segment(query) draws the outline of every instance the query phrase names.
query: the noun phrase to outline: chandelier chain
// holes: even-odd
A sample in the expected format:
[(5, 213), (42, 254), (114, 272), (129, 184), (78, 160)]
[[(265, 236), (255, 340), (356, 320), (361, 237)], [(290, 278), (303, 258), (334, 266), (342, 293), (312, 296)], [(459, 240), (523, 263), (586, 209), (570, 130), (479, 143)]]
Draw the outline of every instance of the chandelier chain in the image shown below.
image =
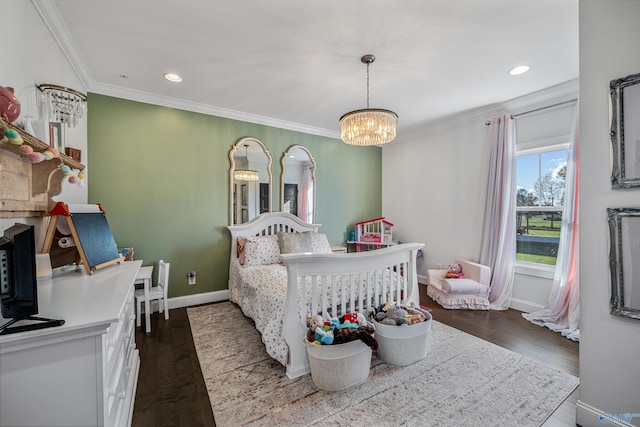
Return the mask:
[(367, 62), (367, 109), (369, 109), (369, 73), (369, 68), (370, 64), (371, 63)]

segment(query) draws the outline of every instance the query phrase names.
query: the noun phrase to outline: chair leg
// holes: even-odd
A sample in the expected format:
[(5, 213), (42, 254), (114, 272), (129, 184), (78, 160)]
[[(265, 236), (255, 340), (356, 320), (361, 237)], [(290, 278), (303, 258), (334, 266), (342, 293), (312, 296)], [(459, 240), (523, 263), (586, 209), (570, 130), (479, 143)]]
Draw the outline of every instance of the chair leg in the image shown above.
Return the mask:
[(165, 315), (165, 320), (168, 320), (169, 318), (169, 308), (166, 300), (163, 300), (164, 311)]
[(137, 308), (136, 311), (136, 327), (140, 327), (141, 325), (141, 301), (140, 299), (136, 299)]

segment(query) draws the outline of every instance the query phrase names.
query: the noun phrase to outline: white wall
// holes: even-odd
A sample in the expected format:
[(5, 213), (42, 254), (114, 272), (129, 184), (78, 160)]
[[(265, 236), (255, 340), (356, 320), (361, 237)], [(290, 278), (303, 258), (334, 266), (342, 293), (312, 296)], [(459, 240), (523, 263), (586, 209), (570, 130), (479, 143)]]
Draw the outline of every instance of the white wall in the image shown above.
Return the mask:
[[(598, 420), (599, 410), (610, 414), (629, 413), (640, 413), (640, 321), (609, 315), (610, 284), (608, 262), (608, 235), (606, 219), (606, 207), (627, 207), (640, 208), (640, 188), (614, 191), (610, 187), (610, 162), (608, 90), (610, 80), (640, 72), (640, 57), (637, 52), (640, 39), (640, 0), (580, 0), (580, 19), (581, 166), (580, 195), (580, 275), (581, 285), (580, 400), (578, 404), (577, 422), (586, 427), (602, 425)], [(640, 425), (640, 418), (634, 418), (633, 425)]]
[[(480, 247), (481, 229), (489, 152), (486, 142), (487, 131), (486, 120), (507, 112), (514, 114), (577, 98), (578, 81), (572, 81), (546, 90), (510, 101), (498, 106), (489, 106), (462, 114), (431, 124), (430, 129), (419, 135), (405, 138), (383, 148), (383, 186), (382, 191), (383, 215), (394, 224), (394, 238), (403, 241), (425, 242), (424, 257), (418, 260), (418, 273), (424, 281), (427, 268), (447, 267), (457, 256), (478, 260)], [(551, 287), (551, 279), (516, 273), (511, 307), (524, 311), (531, 311), (541, 308), (546, 304)]]
[[(29, 114), (40, 120), (39, 107), (37, 101), (38, 92), (36, 85), (42, 83), (50, 83), (73, 88), (82, 92), (87, 92), (31, 2), (22, 0), (3, 0), (2, 5), (3, 22), (0, 28), (0, 85), (13, 87), (17, 98), (21, 103), (21, 114), (16, 123)], [(82, 163), (88, 165), (86, 116), (76, 129), (65, 127), (65, 145), (82, 150)], [(71, 203), (87, 203), (87, 184), (84, 188), (64, 181), (62, 193), (54, 199)], [(17, 221), (40, 226), (42, 219), (8, 219), (0, 218), (0, 232)], [(40, 236), (42, 230), (37, 230)]]

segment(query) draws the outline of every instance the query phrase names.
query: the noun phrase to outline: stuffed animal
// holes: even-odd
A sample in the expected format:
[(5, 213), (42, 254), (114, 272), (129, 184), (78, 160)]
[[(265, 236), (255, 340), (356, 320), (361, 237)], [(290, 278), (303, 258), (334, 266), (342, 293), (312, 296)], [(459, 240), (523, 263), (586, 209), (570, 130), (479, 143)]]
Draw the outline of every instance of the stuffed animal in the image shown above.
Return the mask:
[(334, 332), (339, 324), (338, 319), (332, 319), (328, 322), (324, 322), (324, 326), (315, 328), (314, 341), (318, 341), (320, 344), (329, 345), (333, 344), (334, 340)]
[(324, 324), (324, 321), (321, 315), (313, 315), (315, 316), (310, 316), (307, 323), (308, 323), (309, 328), (307, 336), (307, 340), (312, 343), (315, 339), (315, 334), (316, 328), (322, 328)]
[(352, 312), (346, 314), (339, 319), (341, 324), (343, 324), (347, 322), (350, 322), (350, 324), (354, 324), (362, 326), (367, 324), (366, 319), (366, 317), (361, 313), (356, 312)]
[(449, 265), (447, 273), (445, 275), (446, 278), (463, 278), (462, 266), (458, 263), (454, 263)]
[(372, 317), (377, 321), (382, 324), (397, 326), (408, 325), (419, 323), (425, 320), (425, 316), (419, 311), (404, 305), (399, 306), (395, 305), (390, 305), (390, 303), (386, 303), (381, 305), (372, 313)]
[(377, 350), (378, 344), (373, 335), (374, 330), (369, 326), (361, 326), (355, 329), (348, 328), (342, 329), (336, 329), (333, 344), (341, 344), (353, 341), (359, 339), (369, 346), (373, 350)]
[(407, 325), (411, 322), (407, 319), (408, 314), (406, 310), (400, 307), (396, 306), (390, 306), (386, 312), (382, 311), (378, 312), (375, 316), (375, 319), (379, 322), (383, 324), (390, 325)]

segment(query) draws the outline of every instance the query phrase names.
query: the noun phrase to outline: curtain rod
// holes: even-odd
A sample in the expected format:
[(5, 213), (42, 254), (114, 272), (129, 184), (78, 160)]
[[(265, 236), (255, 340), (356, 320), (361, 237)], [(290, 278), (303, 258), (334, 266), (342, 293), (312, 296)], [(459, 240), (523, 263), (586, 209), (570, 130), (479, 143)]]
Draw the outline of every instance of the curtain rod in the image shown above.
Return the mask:
[[(576, 102), (579, 99), (575, 98), (574, 98), (569, 100), (542, 107), (524, 112), (510, 116), (512, 119), (521, 116), (548, 109)], [(490, 125), (491, 123), (490, 121), (486, 121), (484, 125)]]

